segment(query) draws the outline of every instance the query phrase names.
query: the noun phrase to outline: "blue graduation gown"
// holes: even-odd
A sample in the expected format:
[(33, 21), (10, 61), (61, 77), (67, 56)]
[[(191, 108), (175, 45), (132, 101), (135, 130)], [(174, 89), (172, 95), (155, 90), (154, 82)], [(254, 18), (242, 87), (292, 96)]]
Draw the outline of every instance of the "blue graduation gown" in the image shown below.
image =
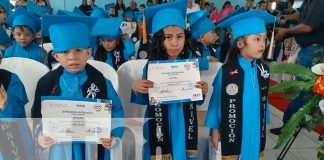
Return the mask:
[[(82, 85), (87, 81), (87, 75), (85, 70), (81, 71), (76, 74), (72, 74), (68, 72), (64, 69), (63, 73), (59, 80), (59, 86), (61, 90), (61, 96), (77, 98), (83, 98), (82, 89)], [(90, 155), (90, 144), (86, 143), (85, 148), (82, 148), (82, 143), (68, 143), (64, 144), (57, 144), (53, 145), (50, 149), (50, 153), (49, 158), (51, 160), (81, 160), (85, 158), (81, 155)], [(124, 113), (122, 105), (119, 98), (112, 85), (110, 81), (106, 79), (108, 98), (112, 100), (113, 105), (112, 110), (112, 118), (124, 118)], [(112, 128), (114, 128), (111, 133), (111, 136), (113, 136), (117, 139), (121, 139), (125, 128), (118, 128), (114, 127), (121, 124), (119, 123), (125, 123), (119, 119), (112, 119)], [(110, 160), (110, 153), (108, 149), (105, 149), (105, 160)]]
[(25, 110), (25, 104), (28, 103), (28, 100), (23, 83), (20, 80), (17, 75), (12, 73), (11, 79), (8, 87), (6, 91), (7, 93), (8, 98), (7, 103), (4, 109), (5, 110), (0, 111), (0, 118), (24, 118), (26, 117)]
[[(0, 110), (0, 121), (6, 121), (10, 122), (14, 121), (19, 120), (18, 122), (19, 130), (24, 138), (24, 143), (22, 144), (21, 145), (28, 149), (29, 148), (31, 152), (29, 152), (31, 157), (32, 156), (33, 156), (32, 152), (34, 151), (32, 145), (33, 144), (28, 125), (25, 119), (21, 119), (20, 118), (24, 118), (26, 117), (25, 110), (25, 104), (28, 103), (28, 99), (26, 94), (25, 89), (23, 84), (17, 75), (12, 73), (10, 82), (6, 91), (8, 99), (7, 98), (7, 103), (5, 107), (1, 112)], [(4, 159), (0, 149), (0, 160)], [(12, 119), (10, 118), (19, 118), (19, 119)], [(29, 157), (25, 157), (23, 158), (27, 158)]]
[[(257, 75), (257, 70), (258, 68), (254, 59), (253, 63), (253, 68), (250, 62), (241, 56), (239, 56), (239, 63), (244, 71), (244, 76), (243, 99), (243, 108), (242, 137), (241, 152), (240, 159), (247, 160), (258, 160), (259, 156), (260, 140), (260, 100), (259, 85)], [(205, 122), (205, 126), (209, 128), (216, 128), (220, 129), (221, 119), (221, 108), (222, 82), (222, 68), (220, 68), (217, 75), (214, 80), (213, 85), (214, 89), (211, 97), (207, 113)], [(270, 122), (270, 116), (267, 102), (266, 109), (266, 123), (269, 124)], [(255, 86), (253, 89), (253, 81)]]
[(5, 51), (4, 58), (15, 57), (19, 57), (32, 59), (37, 61), (41, 63), (45, 63), (44, 62), (42, 50), (36, 43), (33, 43), (26, 47), (23, 47), (17, 43), (14, 44), (6, 49)]
[[(199, 158), (195, 157), (187, 157), (186, 154), (185, 125), (185, 123), (183, 111), (183, 103), (174, 103), (172, 104), (168, 104), (168, 115), (169, 127), (170, 139), (172, 146), (170, 146), (172, 153), (173, 159), (176, 160), (196, 160)], [(149, 126), (147, 120), (145, 119), (145, 123), (143, 127), (143, 135), (146, 141), (144, 144), (144, 152), (143, 159), (146, 160), (150, 160), (149, 134)], [(132, 90), (131, 97), (131, 103), (141, 104), (142, 105), (148, 105), (148, 95), (139, 93), (136, 96)], [(147, 75), (146, 69), (146, 65), (143, 70), (142, 80), (143, 79), (147, 79), (146, 75)], [(148, 111), (146, 110), (144, 119), (145, 118), (149, 117), (148, 116)], [(199, 105), (203, 103), (203, 101), (198, 101), (197, 104)]]

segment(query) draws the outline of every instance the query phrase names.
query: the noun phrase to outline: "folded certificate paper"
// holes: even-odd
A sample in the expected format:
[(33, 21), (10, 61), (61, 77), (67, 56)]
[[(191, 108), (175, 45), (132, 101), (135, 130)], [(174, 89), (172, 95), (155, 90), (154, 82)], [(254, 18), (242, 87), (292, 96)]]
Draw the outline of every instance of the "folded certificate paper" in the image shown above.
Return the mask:
[(56, 96), (42, 96), (42, 113), (43, 135), (50, 137), (59, 142), (74, 142), (78, 141), (87, 142), (92, 142), (100, 144), (100, 138), (110, 138), (111, 124), (111, 116), (112, 100), (91, 99), (85, 98), (79, 98), (75, 99), (71, 98)]
[(154, 87), (149, 89), (149, 99), (150, 105), (165, 104), (173, 103), (184, 102), (198, 101), (203, 99), (202, 90), (194, 86), (200, 79), (200, 75), (198, 59), (188, 59), (186, 60), (173, 60), (153, 61), (149, 61), (147, 73), (147, 79), (154, 82)]

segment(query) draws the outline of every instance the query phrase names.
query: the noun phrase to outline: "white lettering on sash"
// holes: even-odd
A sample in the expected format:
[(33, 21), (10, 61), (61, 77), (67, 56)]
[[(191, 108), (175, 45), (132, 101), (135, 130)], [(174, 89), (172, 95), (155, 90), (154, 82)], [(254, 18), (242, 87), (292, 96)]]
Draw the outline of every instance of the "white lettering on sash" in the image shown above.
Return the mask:
[(229, 119), (229, 124), (230, 132), (228, 136), (229, 137), (229, 141), (230, 143), (234, 143), (235, 142), (235, 138), (236, 136), (234, 132), (234, 130), (236, 127), (235, 122), (236, 124), (236, 107), (234, 103), (235, 101), (236, 103), (236, 99), (230, 99), (229, 102), (230, 102), (229, 107), (229, 113), (230, 113), (228, 117)]
[(158, 140), (158, 142), (164, 141), (163, 133), (162, 132), (162, 119), (163, 121), (162, 116), (163, 116), (162, 113), (162, 108), (161, 110), (160, 106), (156, 106), (154, 110), (155, 110), (155, 114), (156, 128), (156, 136)]

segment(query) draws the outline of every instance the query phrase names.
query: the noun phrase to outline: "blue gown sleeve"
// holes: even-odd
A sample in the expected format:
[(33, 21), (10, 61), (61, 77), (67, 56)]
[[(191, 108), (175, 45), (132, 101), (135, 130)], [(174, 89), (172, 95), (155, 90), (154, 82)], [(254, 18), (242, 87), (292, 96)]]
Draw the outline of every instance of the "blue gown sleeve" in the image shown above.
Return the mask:
[(12, 74), (9, 86), (8, 87), (6, 92), (8, 97), (6, 106), (5, 106), (4, 110), (0, 111), (0, 118), (24, 118), (26, 117), (25, 110), (25, 104), (28, 103), (28, 100), (23, 83), (21, 81), (17, 75), (13, 74)]
[(6, 58), (11, 57), (12, 51), (14, 46), (11, 46), (7, 48), (4, 53), (3, 57)]
[[(146, 94), (138, 93), (136, 96), (133, 90), (131, 92), (131, 98), (130, 102), (133, 103), (143, 105), (147, 105), (149, 101), (148, 98), (148, 94)], [(147, 79), (146, 74), (147, 76), (147, 71), (146, 67), (147, 69), (146, 65), (143, 69), (143, 71), (142, 80), (143, 80)]]
[(221, 92), (222, 84), (222, 68), (220, 68), (217, 75), (214, 80), (213, 85), (213, 91), (209, 104), (205, 122), (205, 126), (209, 128), (220, 128), (221, 118), (221, 98), (222, 90)]
[(124, 43), (125, 48), (124, 49), (124, 58), (126, 61), (131, 57), (135, 55), (135, 47), (131, 39), (129, 38), (125, 40)]
[(124, 119), (124, 112), (123, 107), (120, 100), (110, 81), (106, 79), (107, 88), (108, 94), (108, 98), (112, 100), (113, 107), (112, 108), (112, 120), (111, 124), (112, 128), (111, 135), (115, 137), (122, 138), (124, 131), (125, 122)]

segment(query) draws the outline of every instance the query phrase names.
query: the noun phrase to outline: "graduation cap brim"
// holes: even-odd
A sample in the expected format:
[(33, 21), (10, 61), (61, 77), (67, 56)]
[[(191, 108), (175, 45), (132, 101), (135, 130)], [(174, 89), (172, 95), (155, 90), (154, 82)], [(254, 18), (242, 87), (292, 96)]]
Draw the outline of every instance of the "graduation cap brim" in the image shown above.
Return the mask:
[(221, 22), (218, 26), (221, 27), (226, 28), (230, 28), (232, 24), (233, 24), (242, 20), (242, 19), (246, 19), (252, 17), (263, 19), (265, 24), (266, 25), (270, 23), (272, 23), (278, 20), (278, 19), (270, 14), (267, 13), (267, 12), (254, 9), (255, 10), (250, 10), (250, 11), (239, 14), (237, 14)]
[(50, 8), (46, 7), (47, 8), (38, 5), (33, 2), (28, 2), (26, 6), (27, 10), (28, 11), (34, 13), (38, 16), (41, 17), (41, 16), (46, 14), (46, 12), (50, 12), (51, 11)]
[(25, 8), (21, 6), (17, 7), (15, 10), (15, 12), (13, 12), (6, 18), (4, 23), (11, 27), (13, 26), (13, 24), (15, 17), (21, 14), (23, 14), (27, 13), (27, 12), (26, 8)]
[[(121, 31), (120, 26), (122, 22), (122, 18), (100, 18), (102, 19), (98, 19), (92, 30), (90, 35), (92, 36), (99, 37), (103, 37), (107, 38), (114, 39), (120, 36), (121, 36)], [(109, 29), (107, 29), (107, 26), (109, 26)]]
[(190, 13), (186, 16), (188, 16), (188, 21), (190, 25), (190, 26), (198, 21), (201, 17), (206, 16), (207, 16), (207, 12), (206, 10), (203, 10), (199, 11)]
[(97, 7), (93, 8), (93, 9), (90, 15), (91, 17), (100, 18), (108, 18), (109, 17), (107, 11), (106, 12), (103, 8)]
[(44, 15), (46, 16), (42, 16), (42, 20), (41, 27), (42, 28), (41, 32), (42, 37), (48, 37), (49, 35), (49, 27), (54, 24), (66, 23), (73, 22), (77, 22), (82, 23), (87, 25), (89, 29), (89, 33), (90, 32), (94, 25), (97, 20), (97, 19), (92, 17), (78, 16), (57, 15), (55, 15), (57, 16)]
[[(152, 33), (152, 21), (155, 14), (162, 10), (167, 9), (175, 9), (179, 11), (182, 15), (185, 20), (187, 7), (188, 2), (185, 0), (178, 0), (180, 1), (175, 1), (167, 3), (156, 5), (154, 5), (144, 9), (144, 16), (146, 23), (146, 27), (147, 33)], [(171, 21), (174, 19), (165, 19), (165, 21)], [(170, 18), (172, 18), (172, 15), (170, 15)]]
[(0, 0), (0, 6), (2, 6), (2, 7), (7, 14), (13, 13), (12, 12), (10, 9), (10, 8), (14, 8), (14, 6), (8, 1), (4, 0)]

